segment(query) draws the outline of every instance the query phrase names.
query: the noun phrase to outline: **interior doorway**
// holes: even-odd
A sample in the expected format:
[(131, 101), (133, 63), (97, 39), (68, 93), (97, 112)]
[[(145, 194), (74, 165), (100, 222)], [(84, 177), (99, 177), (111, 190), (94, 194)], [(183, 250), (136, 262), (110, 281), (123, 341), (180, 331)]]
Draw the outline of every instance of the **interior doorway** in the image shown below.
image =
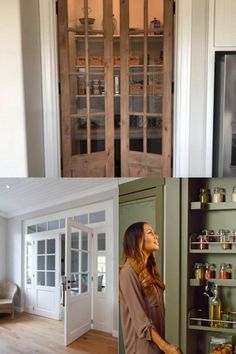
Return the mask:
[[(64, 343), (67, 345), (92, 329), (113, 334), (113, 309), (114, 305), (113, 284), (113, 227), (108, 220), (112, 220), (110, 213), (114, 209), (111, 208), (112, 200), (103, 203), (104, 210), (88, 213), (89, 220), (85, 220), (85, 214), (58, 220), (59, 229), (52, 231), (45, 229), (53, 221), (43, 222), (40, 219), (38, 224), (26, 227), (29, 232), (38, 231), (26, 234), (25, 239), (25, 310), (30, 313), (65, 321)], [(75, 219), (94, 222), (92, 227), (80, 223)], [(99, 220), (103, 221), (99, 226)]]

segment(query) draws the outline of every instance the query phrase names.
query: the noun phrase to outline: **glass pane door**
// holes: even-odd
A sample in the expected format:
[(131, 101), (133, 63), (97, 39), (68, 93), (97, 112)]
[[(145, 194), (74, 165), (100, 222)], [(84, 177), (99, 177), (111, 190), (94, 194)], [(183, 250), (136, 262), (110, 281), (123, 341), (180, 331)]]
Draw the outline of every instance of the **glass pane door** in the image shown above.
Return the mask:
[[(112, 29), (108, 26), (112, 20), (112, 0), (65, 0), (59, 3), (59, 22), (62, 30), (60, 43), (62, 82), (62, 113), (64, 163), (69, 168), (64, 175), (85, 177), (90, 176), (102, 177), (114, 174), (113, 167), (114, 162), (111, 158), (114, 153), (114, 129), (109, 129), (110, 124), (113, 128), (114, 114), (109, 114), (113, 109), (113, 93), (109, 88), (109, 78), (112, 74), (113, 66), (112, 56), (107, 56), (112, 45)], [(62, 20), (67, 11), (67, 27)]]

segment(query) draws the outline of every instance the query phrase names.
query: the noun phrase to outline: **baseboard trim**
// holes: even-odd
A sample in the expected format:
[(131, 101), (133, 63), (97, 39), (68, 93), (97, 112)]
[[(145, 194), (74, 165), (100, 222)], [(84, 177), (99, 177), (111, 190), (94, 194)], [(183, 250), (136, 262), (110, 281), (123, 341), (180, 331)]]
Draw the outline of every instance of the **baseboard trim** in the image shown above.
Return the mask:
[(113, 330), (112, 335), (114, 337), (118, 338), (118, 330)]

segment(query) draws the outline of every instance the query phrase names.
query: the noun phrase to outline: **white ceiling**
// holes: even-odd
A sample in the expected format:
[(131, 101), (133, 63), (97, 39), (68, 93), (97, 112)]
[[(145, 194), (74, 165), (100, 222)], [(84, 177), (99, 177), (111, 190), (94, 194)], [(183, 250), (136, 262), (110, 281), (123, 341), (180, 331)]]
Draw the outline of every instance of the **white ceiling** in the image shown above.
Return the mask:
[(82, 197), (115, 188), (118, 184), (118, 179), (112, 178), (70, 178), (72, 179), (62, 178), (59, 179), (53, 178), (0, 178), (0, 216), (10, 217), (26, 213), (27, 212), (62, 203), (64, 201), (74, 200)]

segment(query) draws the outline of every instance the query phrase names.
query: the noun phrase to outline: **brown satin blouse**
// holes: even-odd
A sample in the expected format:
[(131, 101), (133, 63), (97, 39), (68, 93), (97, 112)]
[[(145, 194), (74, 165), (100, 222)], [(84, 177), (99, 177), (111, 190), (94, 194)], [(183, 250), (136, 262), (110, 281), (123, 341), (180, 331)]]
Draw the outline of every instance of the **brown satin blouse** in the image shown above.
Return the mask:
[(120, 290), (121, 294), (120, 297), (121, 311), (122, 329), (126, 354), (159, 354), (163, 353), (151, 339), (150, 327), (155, 327), (160, 336), (164, 339), (164, 332), (165, 320), (163, 290), (156, 285), (155, 290), (151, 295), (144, 295), (138, 275), (127, 261), (120, 272)]

